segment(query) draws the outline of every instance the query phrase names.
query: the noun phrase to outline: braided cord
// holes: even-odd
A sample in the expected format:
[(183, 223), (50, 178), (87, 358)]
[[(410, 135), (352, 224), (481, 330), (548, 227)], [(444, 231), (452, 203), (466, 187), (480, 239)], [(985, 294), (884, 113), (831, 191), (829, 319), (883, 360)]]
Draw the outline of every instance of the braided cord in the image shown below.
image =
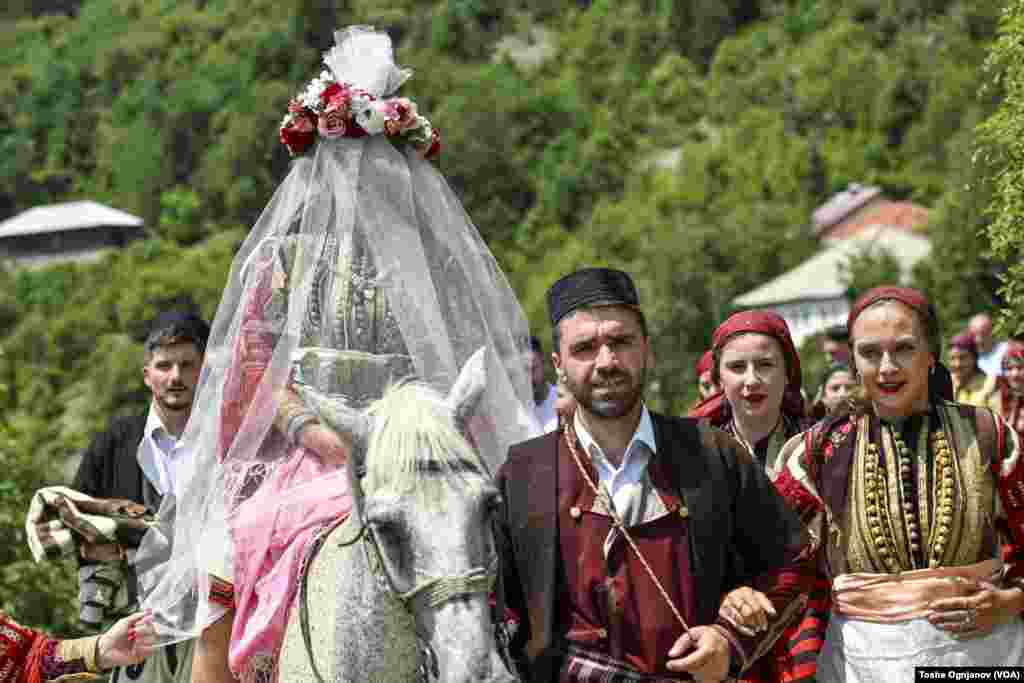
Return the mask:
[(690, 629), (686, 622), (628, 531), (626, 527), (612, 505), (606, 488), (597, 486), (583, 465), (576, 447), (576, 435), (571, 420), (566, 423), (564, 430), (565, 441), (576, 465), (584, 479), (587, 483), (610, 516), (614, 527), (619, 530), (640, 561), (646, 572), (682, 627), (684, 633), (688, 633)]
[(451, 577), (440, 577), (423, 583), (409, 591), (398, 595), (399, 599), (404, 603), (408, 603), (422, 595), (430, 607), (436, 607), (458, 596), (480, 593), (489, 593), (493, 588), (495, 583), (497, 570), (496, 562), (492, 562), (491, 567), (486, 569), (481, 567), (474, 568), (462, 575)]

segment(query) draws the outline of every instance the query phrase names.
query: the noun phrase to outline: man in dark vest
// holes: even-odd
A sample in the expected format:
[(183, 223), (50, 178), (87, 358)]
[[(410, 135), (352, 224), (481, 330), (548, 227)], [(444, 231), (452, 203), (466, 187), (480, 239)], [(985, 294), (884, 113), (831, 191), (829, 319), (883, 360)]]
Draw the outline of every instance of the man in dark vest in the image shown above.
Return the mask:
[[(190, 415), (209, 334), (209, 326), (204, 320), (190, 313), (172, 311), (161, 314), (153, 322), (144, 344), (143, 378), (151, 396), (147, 413), (114, 419), (107, 430), (95, 437), (85, 452), (72, 485), (76, 490), (96, 498), (127, 499), (146, 506), (154, 513), (158, 510), (163, 496), (174, 492), (174, 472), (180, 465), (181, 452), (178, 443)], [(112, 681), (135, 680), (150, 683), (173, 680), (188, 681), (191, 675), (191, 642), (161, 649), (142, 664), (113, 671)], [(89, 574), (89, 564), (121, 561), (125, 556), (125, 549), (117, 546), (82, 546), (90, 549), (81, 559), (80, 580)], [(135, 595), (135, 586), (129, 586), (129, 593)]]
[[(553, 365), (579, 404), (574, 416), (559, 430), (513, 447), (497, 478), (505, 503), (498, 536), (502, 558), (502, 596), (520, 622), (510, 648), (526, 680), (540, 682), (659, 681), (687, 674), (702, 682), (738, 675), (771, 645), (804, 597), (805, 581), (790, 574), (784, 583), (777, 572), (804, 546), (802, 527), (743, 448), (729, 436), (693, 419), (662, 416), (647, 410), (643, 398), (647, 370), (653, 361), (645, 320), (632, 279), (625, 272), (594, 268), (575, 272), (557, 281), (546, 294), (554, 338)], [(717, 616), (721, 599), (729, 590), (754, 578), (772, 603), (775, 619), (750, 636)]]

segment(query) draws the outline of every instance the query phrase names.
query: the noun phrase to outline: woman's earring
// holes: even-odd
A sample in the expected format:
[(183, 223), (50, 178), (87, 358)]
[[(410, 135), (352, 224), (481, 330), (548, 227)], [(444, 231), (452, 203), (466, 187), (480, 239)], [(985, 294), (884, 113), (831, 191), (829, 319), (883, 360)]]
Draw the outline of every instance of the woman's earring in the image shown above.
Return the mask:
[(556, 378), (559, 383), (565, 383), (566, 379), (566, 374), (563, 369), (559, 368), (556, 372)]

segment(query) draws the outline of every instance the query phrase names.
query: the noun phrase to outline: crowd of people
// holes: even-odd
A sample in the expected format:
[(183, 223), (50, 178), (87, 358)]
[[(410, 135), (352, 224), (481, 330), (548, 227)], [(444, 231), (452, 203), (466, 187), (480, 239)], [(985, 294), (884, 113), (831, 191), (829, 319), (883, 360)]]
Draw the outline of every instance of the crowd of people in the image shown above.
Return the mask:
[[(114, 679), (212, 683), (273, 681), (307, 566), (328, 532), (361, 510), (358, 466), (373, 439), (374, 405), (392, 385), (416, 379), (449, 393), (447, 419), (495, 474), (494, 568), (484, 571), (492, 596), (495, 642), (509, 657), (472, 668), (476, 680), (628, 683), (676, 680), (831, 681), (910, 680), (915, 666), (1024, 664), (1024, 474), (1019, 443), (1024, 426), (1024, 340), (995, 341), (990, 317), (979, 313), (962, 333), (945, 334), (925, 294), (903, 286), (878, 286), (853, 301), (847, 322), (823, 333), (824, 370), (815, 387), (804, 387), (801, 360), (785, 320), (769, 310), (739, 311), (720, 323), (694, 368), (698, 400), (686, 417), (659, 414), (644, 401), (648, 372), (656, 361), (641, 299), (630, 274), (613, 268), (578, 268), (551, 284), (545, 295), (552, 335), (550, 353), (528, 330), (514, 295), (450, 189), (427, 159), (438, 152), (439, 136), (408, 99), (388, 97), (409, 75), (395, 66), (386, 34), (350, 28), (324, 58), (328, 69), (291, 103), (280, 138), (299, 158), (233, 264), (230, 281), (212, 327), (193, 313), (169, 312), (157, 318), (146, 340), (141, 372), (151, 397), (145, 414), (117, 420), (87, 448), (71, 488), (43, 489), (26, 526), (39, 558), (73, 552), (79, 564), (83, 622), (113, 625), (105, 634), (82, 640), (56, 641), (0, 616), (0, 682), (32, 683), (107, 669)], [(426, 679), (457, 679), (428, 656)], [(435, 608), (464, 594), (454, 589), (433, 598)], [(141, 604), (153, 611), (124, 617)]]

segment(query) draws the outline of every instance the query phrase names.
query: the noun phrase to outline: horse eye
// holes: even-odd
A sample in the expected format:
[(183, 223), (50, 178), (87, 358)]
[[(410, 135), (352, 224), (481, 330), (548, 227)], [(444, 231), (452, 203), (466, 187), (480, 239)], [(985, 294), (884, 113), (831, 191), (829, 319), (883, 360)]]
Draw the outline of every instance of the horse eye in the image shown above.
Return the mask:
[(504, 505), (504, 499), (500, 494), (496, 493), (487, 497), (484, 503), (484, 508), (485, 512), (488, 516), (492, 516), (498, 513)]
[(402, 534), (402, 527), (401, 518), (395, 515), (387, 514), (376, 514), (368, 517), (368, 524), (372, 527), (373, 531), (379, 535), (385, 535), (392, 536)]

